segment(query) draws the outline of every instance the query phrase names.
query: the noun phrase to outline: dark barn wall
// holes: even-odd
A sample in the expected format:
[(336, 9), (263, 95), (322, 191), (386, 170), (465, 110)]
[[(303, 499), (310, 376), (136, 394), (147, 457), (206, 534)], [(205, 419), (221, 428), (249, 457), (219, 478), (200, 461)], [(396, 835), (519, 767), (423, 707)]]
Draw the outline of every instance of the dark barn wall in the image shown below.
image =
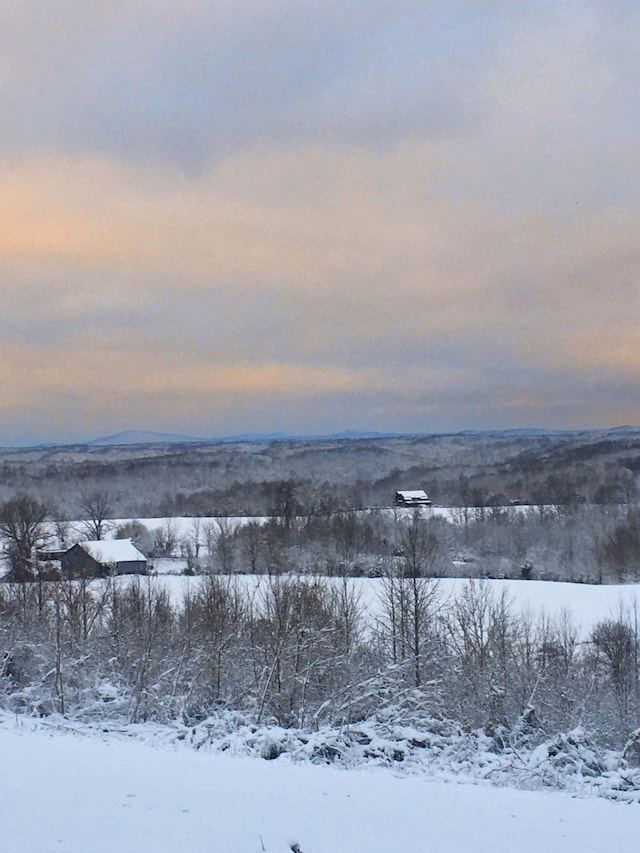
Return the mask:
[(60, 557), (61, 568), (63, 576), (69, 578), (92, 577), (98, 577), (102, 576), (106, 573), (104, 568), (95, 560), (79, 545), (75, 545), (68, 551)]
[(115, 571), (118, 574), (146, 574), (147, 569), (147, 565), (146, 561), (124, 561), (117, 564)]

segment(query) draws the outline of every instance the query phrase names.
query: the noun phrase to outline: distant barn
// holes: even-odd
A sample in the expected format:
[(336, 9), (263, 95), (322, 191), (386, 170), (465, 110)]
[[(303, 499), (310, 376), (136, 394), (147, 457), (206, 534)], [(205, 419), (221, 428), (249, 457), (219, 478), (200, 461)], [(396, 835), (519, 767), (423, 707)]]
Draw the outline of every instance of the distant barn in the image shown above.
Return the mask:
[(78, 543), (60, 555), (61, 572), (63, 577), (70, 578), (93, 577), (100, 577), (110, 574), (145, 574), (147, 570), (147, 560), (144, 554), (135, 547), (129, 538), (116, 540), (95, 540)]
[(431, 501), (424, 490), (400, 490), (395, 492), (394, 504), (398, 507), (412, 507), (431, 506)]

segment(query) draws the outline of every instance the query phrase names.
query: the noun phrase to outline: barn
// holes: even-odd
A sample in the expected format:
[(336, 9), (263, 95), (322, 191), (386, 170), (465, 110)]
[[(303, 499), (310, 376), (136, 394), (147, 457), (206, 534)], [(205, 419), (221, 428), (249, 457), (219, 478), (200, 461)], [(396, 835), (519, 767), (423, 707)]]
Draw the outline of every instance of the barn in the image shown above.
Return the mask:
[(398, 507), (412, 507), (431, 506), (431, 501), (425, 491), (421, 490), (399, 490), (395, 492), (394, 504)]
[(91, 577), (100, 577), (110, 574), (145, 574), (147, 570), (147, 559), (144, 554), (135, 547), (129, 538), (115, 540), (97, 540), (80, 542), (60, 555), (61, 572), (62, 576), (68, 578)]

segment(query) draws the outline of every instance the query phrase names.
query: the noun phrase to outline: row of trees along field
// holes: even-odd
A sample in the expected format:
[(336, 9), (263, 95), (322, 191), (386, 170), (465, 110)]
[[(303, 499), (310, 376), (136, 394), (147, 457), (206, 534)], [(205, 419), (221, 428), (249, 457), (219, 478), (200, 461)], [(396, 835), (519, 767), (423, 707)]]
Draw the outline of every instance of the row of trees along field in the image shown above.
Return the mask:
[[(410, 519), (405, 512), (385, 510), (358, 511), (327, 504), (301, 506), (292, 490), (284, 490), (267, 519), (239, 521), (225, 516), (191, 519), (188, 532), (179, 535), (175, 522), (169, 519), (153, 529), (134, 519), (116, 526), (110, 522), (113, 507), (108, 493), (98, 492), (86, 494), (79, 507), (84, 521), (72, 525), (47, 504), (27, 494), (19, 494), (0, 504), (0, 538), (4, 544), (9, 580), (34, 580), (45, 568), (34, 558), (38, 548), (53, 542), (63, 547), (72, 544), (73, 536), (99, 540), (108, 534), (131, 539), (148, 557), (181, 556), (192, 572), (291, 573), (380, 576), (393, 573), (395, 564), (404, 552), (403, 539)], [(538, 507), (453, 507), (444, 518), (435, 513), (419, 519), (437, 543), (432, 568), (435, 573), (475, 577), (519, 577), (599, 583), (635, 580), (640, 576), (640, 511), (630, 504), (596, 505), (579, 503), (574, 505), (542, 505)]]
[(252, 586), (238, 578), (211, 574), (191, 580), (183, 600), (174, 604), (159, 582), (151, 578), (61, 581), (38, 584), (4, 584), (0, 586), (0, 704), (13, 712), (46, 715), (57, 712), (88, 720), (177, 721), (190, 726), (223, 709), (238, 711), (249, 721), (301, 728), (354, 723), (374, 716), (398, 724), (406, 713), (454, 722), (466, 731), (481, 728), (498, 742), (539, 741), (581, 725), (603, 745), (620, 747), (640, 724), (640, 627), (635, 609), (599, 623), (582, 639), (568, 614), (556, 622), (530, 619), (513, 609), (507, 599), (495, 596), (488, 585), (471, 580), (456, 600), (443, 600), (437, 579), (425, 576), (422, 560), (431, 561), (435, 544), (431, 536), (410, 526), (401, 571), (380, 583), (381, 599), (375, 617), (364, 611), (348, 580), (271, 576)]

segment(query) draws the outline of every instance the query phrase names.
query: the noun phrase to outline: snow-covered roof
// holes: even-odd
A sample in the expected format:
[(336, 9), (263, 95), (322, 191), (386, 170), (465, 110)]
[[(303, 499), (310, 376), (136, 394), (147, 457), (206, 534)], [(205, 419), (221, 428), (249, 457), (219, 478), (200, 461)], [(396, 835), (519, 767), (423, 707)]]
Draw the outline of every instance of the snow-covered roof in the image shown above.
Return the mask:
[(146, 561), (145, 555), (134, 546), (130, 539), (103, 540), (98, 540), (86, 541), (78, 543), (93, 559), (102, 564), (129, 562), (142, 562)]
[(396, 494), (401, 496), (406, 499), (428, 499), (427, 493), (423, 490), (397, 490)]

